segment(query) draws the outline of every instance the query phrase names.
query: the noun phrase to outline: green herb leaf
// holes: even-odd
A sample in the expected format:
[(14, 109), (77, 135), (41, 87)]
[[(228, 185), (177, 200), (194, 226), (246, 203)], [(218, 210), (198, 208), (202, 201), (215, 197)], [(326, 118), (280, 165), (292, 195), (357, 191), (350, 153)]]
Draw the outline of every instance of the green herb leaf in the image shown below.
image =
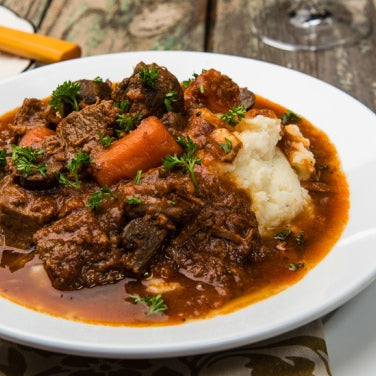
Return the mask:
[(141, 83), (146, 86), (153, 89), (155, 88), (156, 82), (159, 75), (158, 69), (154, 67), (148, 68), (149, 67), (145, 67), (139, 71), (139, 75)]
[(81, 167), (81, 166), (92, 163), (92, 161), (91, 157), (87, 154), (81, 151), (78, 151), (75, 156), (75, 158), (73, 158), (69, 161), (68, 166), (69, 171), (70, 171), (73, 176), (75, 181), (75, 185), (69, 184), (71, 185), (76, 187), (76, 188), (80, 187), (80, 183), (78, 175), (78, 172)]
[(220, 119), (225, 121), (230, 125), (234, 126), (238, 124), (245, 116), (246, 112), (246, 108), (242, 105), (238, 106), (235, 105), (226, 113), (219, 115)]
[(127, 116), (123, 114), (120, 114), (116, 120), (117, 123), (119, 127), (119, 132), (116, 133), (126, 132), (124, 133), (129, 133), (130, 131), (135, 129), (135, 121), (139, 122), (142, 118), (142, 114), (139, 114), (131, 116)]
[(6, 165), (7, 151), (6, 149), (0, 149), (0, 167), (4, 167)]
[(101, 86), (102, 86), (104, 82), (102, 78), (99, 76), (96, 77), (92, 80), (97, 83)]
[(301, 233), (297, 235), (296, 238), (295, 238), (298, 245), (302, 245), (304, 242), (304, 237), (303, 233)]
[(130, 103), (129, 100), (125, 99), (126, 100), (120, 100), (120, 102), (119, 103), (115, 103), (114, 105), (120, 108), (122, 114), (123, 114), (127, 111), (128, 111), (130, 107)]
[(95, 210), (97, 210), (102, 201), (106, 198), (111, 197), (117, 199), (117, 196), (112, 192), (111, 191), (107, 185), (106, 185), (100, 189), (92, 194), (90, 196), (89, 200), (86, 205), (91, 208)]
[(281, 241), (284, 241), (291, 235), (292, 231), (290, 230), (284, 230), (274, 235), (274, 239)]
[(68, 185), (73, 187), (75, 188), (79, 188), (80, 186), (80, 182), (74, 182), (70, 181), (64, 173), (60, 173), (58, 177), (58, 180), (60, 184)]
[(188, 135), (187, 138), (181, 137), (177, 137), (177, 142), (181, 144), (186, 150), (186, 152), (182, 156), (178, 157), (176, 153), (173, 155), (167, 155), (163, 160), (163, 165), (165, 170), (167, 171), (177, 166), (185, 168), (190, 174), (191, 179), (197, 191), (201, 190), (200, 189), (197, 182), (194, 171), (194, 167), (196, 164), (201, 165), (201, 159), (195, 157), (195, 153), (198, 146)]
[(78, 82), (65, 81), (63, 84), (57, 86), (57, 87), (53, 92), (50, 99), (49, 104), (57, 111), (61, 114), (62, 113), (64, 104), (70, 104), (74, 110), (78, 111), (79, 109), (77, 101), (78, 95), (82, 85)]
[(320, 165), (316, 167), (320, 170), (325, 170), (329, 169), (329, 165), (327, 164), (323, 165)]
[(173, 112), (174, 110), (174, 108), (172, 104), (173, 103), (177, 101), (177, 97), (176, 99), (177, 94), (176, 91), (173, 91), (166, 94), (164, 99), (164, 103), (168, 112)]
[(281, 123), (284, 125), (286, 125), (290, 123), (298, 122), (302, 119), (290, 110), (287, 111), (287, 112), (282, 115), (281, 119)]
[(230, 140), (227, 138), (225, 138), (225, 142), (227, 143), (223, 144), (218, 144), (222, 147), (226, 154), (230, 153), (232, 149), (232, 144), (231, 140)]
[(137, 197), (134, 195), (131, 197), (126, 197), (126, 199), (127, 203), (133, 205), (137, 205), (142, 203), (142, 200)]
[(294, 264), (293, 263), (289, 265), (289, 270), (292, 271), (296, 271), (302, 268), (304, 268), (305, 264), (304, 263), (300, 263)]
[(24, 174), (26, 176), (30, 175), (31, 170), (37, 170), (44, 178), (46, 175), (47, 167), (45, 163), (39, 164), (40, 165), (33, 163), (38, 160), (41, 155), (45, 152), (44, 149), (35, 149), (31, 147), (25, 146), (20, 146), (12, 145), (12, 160), (17, 170)]
[(100, 141), (102, 145), (104, 148), (108, 148), (111, 144), (114, 139), (115, 138), (108, 135), (104, 136), (103, 136), (99, 130), (97, 133), (100, 139)]
[(136, 174), (135, 180), (135, 184), (138, 185), (140, 184), (141, 180), (142, 172), (143, 172), (142, 170), (138, 170)]
[(151, 296), (145, 295), (147, 296), (142, 297), (135, 295), (131, 295), (130, 297), (131, 301), (133, 304), (142, 303), (149, 307), (149, 311), (148, 311), (147, 315), (150, 315), (155, 313), (162, 312), (162, 313), (168, 309), (168, 308), (163, 299), (161, 295), (162, 294), (160, 294), (155, 296)]

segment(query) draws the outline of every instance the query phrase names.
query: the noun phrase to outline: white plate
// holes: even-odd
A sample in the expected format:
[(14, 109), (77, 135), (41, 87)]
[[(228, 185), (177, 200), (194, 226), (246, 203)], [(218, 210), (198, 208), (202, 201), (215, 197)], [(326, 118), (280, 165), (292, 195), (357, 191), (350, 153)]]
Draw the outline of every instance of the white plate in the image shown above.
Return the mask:
[[(23, 71), (30, 65), (31, 61), (27, 59), (12, 55), (6, 53), (0, 52), (0, 79), (12, 76), (18, 73)], [(32, 24), (26, 20), (20, 17), (6, 7), (0, 6), (0, 25), (3, 26), (12, 28), (27, 32), (34, 33), (34, 28)]]
[(168, 68), (180, 79), (185, 79), (204, 68), (213, 67), (230, 76), (241, 86), (246, 86), (255, 92), (303, 115), (326, 132), (337, 147), (350, 185), (351, 205), (349, 222), (340, 240), (325, 259), (297, 284), (277, 295), (231, 314), (216, 317), (209, 320), (199, 320), (178, 326), (145, 328), (115, 327), (85, 324), (52, 317), (29, 310), (0, 298), (0, 335), (7, 339), (41, 348), (70, 353), (107, 357), (147, 358), (186, 355), (229, 348), (262, 340), (282, 333), (313, 320), (341, 305), (371, 283), (376, 278), (376, 116), (359, 102), (335, 88), (314, 78), (282, 67), (244, 58), (205, 53), (164, 51), (124, 53), (86, 58), (43, 67), (0, 82), (2, 97), (0, 104), (0, 114), (19, 105), (24, 97), (47, 97), (59, 83), (69, 79), (92, 78), (99, 76), (117, 81), (131, 74), (134, 66), (141, 60), (148, 63), (155, 62)]

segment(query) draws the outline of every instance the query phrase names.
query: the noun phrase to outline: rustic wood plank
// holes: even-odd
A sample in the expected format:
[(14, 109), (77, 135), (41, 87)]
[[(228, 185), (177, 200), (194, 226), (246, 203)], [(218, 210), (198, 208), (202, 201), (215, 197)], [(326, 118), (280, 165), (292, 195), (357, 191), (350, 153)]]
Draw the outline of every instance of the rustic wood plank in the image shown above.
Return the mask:
[(38, 29), (46, 11), (47, 11), (51, 0), (35, 0), (31, 1), (9, 0), (0, 0), (0, 5), (6, 6), (8, 8), (12, 10), (19, 15), (29, 21)]
[[(273, 2), (266, 0), (218, 0), (213, 2), (215, 6), (212, 10), (212, 26), (209, 31), (208, 51), (244, 56), (270, 62), (289, 67), (316, 77), (338, 87), (356, 98), (372, 109), (376, 110), (376, 32), (359, 43), (352, 46), (340, 47), (328, 50), (316, 52), (295, 52), (285, 51), (264, 45), (251, 30), (251, 19), (264, 6)], [(367, 11), (375, 29), (376, 9), (376, 0), (372, 0), (368, 5)]]
[(73, 41), (81, 46), (84, 56), (122, 51), (147, 50), (155, 49), (204, 50), (206, 15), (206, 0), (201, 0), (194, 2), (180, 2), (168, 0), (147, 0), (143, 1), (115, 0), (100, 1), (96, 0), (53, 0), (41, 26), (40, 32), (51, 36)]

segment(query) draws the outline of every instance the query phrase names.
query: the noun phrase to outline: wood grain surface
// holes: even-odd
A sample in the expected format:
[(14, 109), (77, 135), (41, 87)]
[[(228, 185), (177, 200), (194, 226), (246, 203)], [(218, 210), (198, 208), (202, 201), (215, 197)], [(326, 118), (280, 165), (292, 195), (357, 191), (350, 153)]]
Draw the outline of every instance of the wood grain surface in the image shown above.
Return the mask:
[[(249, 57), (288, 67), (311, 75), (327, 82), (352, 95), (374, 111), (376, 110), (376, 32), (354, 45), (316, 52), (296, 52), (284, 51), (264, 45), (251, 30), (251, 20), (263, 7), (278, 0), (198, 0), (194, 1), (164, 0), (43, 0), (26, 1), (12, 0), (0, 0), (0, 4), (5, 5), (32, 22), (40, 33), (76, 42), (81, 45), (84, 56), (123, 51), (146, 50), (164, 50), (169, 49), (207, 51)], [(342, 0), (346, 1), (356, 1), (373, 22), (373, 27), (376, 28), (376, 0)]]

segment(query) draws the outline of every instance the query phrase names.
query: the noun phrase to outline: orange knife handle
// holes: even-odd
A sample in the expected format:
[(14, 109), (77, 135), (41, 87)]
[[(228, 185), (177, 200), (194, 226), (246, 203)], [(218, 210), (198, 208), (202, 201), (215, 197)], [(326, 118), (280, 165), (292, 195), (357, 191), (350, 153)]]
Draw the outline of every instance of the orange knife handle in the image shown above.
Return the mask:
[(70, 42), (49, 37), (43, 35), (25, 32), (1, 26), (0, 27), (0, 50), (12, 54), (39, 61), (46, 63), (52, 63), (56, 62), (81, 57), (81, 48), (76, 44)]

